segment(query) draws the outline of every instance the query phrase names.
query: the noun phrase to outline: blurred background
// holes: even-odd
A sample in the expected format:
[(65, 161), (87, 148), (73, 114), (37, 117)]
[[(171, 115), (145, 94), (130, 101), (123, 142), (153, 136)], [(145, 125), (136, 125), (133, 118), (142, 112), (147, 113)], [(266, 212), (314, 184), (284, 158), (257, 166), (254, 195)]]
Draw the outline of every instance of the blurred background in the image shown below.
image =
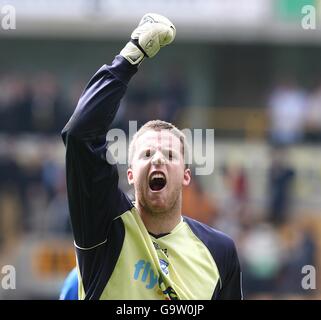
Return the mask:
[[(140, 19), (148, 11), (166, 15), (177, 26), (177, 37), (170, 49), (162, 50), (155, 60), (145, 61), (132, 82), (113, 125), (128, 132), (128, 120), (137, 120), (140, 125), (150, 119), (159, 118), (172, 122), (181, 128), (215, 129), (215, 148), (208, 156), (215, 157), (215, 169), (212, 175), (194, 177), (192, 185), (184, 191), (184, 213), (228, 233), (236, 241), (243, 271), (243, 286), (245, 299), (321, 299), (321, 284), (319, 274), (321, 259), (321, 44), (321, 3), (317, 0), (158, 0), (151, 1), (143, 0), (70, 0), (60, 1), (38, 0), (0, 0), (0, 283), (5, 274), (3, 266), (12, 264), (16, 270), (16, 290), (6, 290), (0, 286), (0, 299), (57, 299), (64, 279), (75, 263), (65, 186), (64, 147), (59, 134), (75, 108), (78, 98), (89, 79), (102, 64), (109, 63), (122, 48)], [(313, 265), (317, 271), (315, 289), (303, 289), (301, 283), (304, 276), (301, 269), (307, 265)], [(15, 29), (4, 28), (8, 3), (15, 9)], [(129, 192), (124, 174), (126, 168), (120, 167), (122, 187)], [(307, 21), (307, 12), (312, 14)], [(312, 28), (307, 29), (304, 21)]]

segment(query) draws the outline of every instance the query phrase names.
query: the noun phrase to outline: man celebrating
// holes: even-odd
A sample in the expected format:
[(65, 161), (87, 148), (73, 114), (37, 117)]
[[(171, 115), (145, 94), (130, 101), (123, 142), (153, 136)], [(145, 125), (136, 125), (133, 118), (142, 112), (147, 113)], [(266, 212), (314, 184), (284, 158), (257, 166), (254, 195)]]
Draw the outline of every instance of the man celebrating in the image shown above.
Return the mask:
[(116, 166), (107, 161), (106, 152), (107, 148), (106, 135), (130, 80), (137, 71), (144, 58), (155, 56), (161, 47), (168, 45), (174, 40), (176, 32), (174, 25), (165, 17), (155, 14), (146, 14), (131, 35), (131, 39), (110, 66), (104, 65), (91, 79), (84, 91), (73, 115), (63, 130), (62, 135), (66, 148), (66, 168), (69, 206), (75, 242), (79, 280), (79, 299), (165, 299), (169, 300), (190, 299), (241, 299), (240, 269), (237, 254), (233, 241), (222, 233), (191, 219), (182, 216), (182, 187), (188, 185), (191, 178), (190, 169), (185, 165), (184, 156), (188, 147), (184, 134), (172, 124), (158, 120), (148, 122), (135, 134), (129, 148), (128, 182), (134, 186), (136, 201), (134, 205), (118, 187), (118, 174)]

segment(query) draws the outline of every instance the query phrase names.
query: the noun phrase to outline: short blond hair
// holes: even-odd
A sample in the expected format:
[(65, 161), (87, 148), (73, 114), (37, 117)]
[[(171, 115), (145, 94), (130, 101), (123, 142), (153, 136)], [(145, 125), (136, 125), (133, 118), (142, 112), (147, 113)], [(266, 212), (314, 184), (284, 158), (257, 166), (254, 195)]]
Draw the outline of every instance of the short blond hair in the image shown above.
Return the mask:
[[(135, 144), (138, 138), (148, 131), (155, 131), (159, 132), (163, 130), (167, 130), (171, 132), (173, 134), (180, 140), (182, 147), (181, 152), (182, 150), (183, 157), (185, 157), (185, 153), (188, 154), (189, 146), (187, 142), (187, 139), (185, 134), (174, 125), (171, 123), (161, 120), (151, 120), (153, 121), (149, 121), (142, 126), (133, 136), (132, 140), (129, 145), (129, 152), (128, 159), (129, 167), (131, 167), (133, 158), (135, 151)], [(188, 165), (186, 162), (185, 166), (187, 169)]]

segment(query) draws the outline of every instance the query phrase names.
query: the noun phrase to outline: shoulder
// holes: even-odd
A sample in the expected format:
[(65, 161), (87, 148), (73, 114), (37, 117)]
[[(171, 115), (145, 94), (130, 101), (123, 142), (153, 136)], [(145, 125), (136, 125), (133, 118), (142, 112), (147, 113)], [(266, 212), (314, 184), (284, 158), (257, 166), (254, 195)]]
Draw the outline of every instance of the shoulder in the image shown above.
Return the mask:
[(188, 225), (191, 230), (200, 241), (207, 247), (213, 258), (219, 270), (220, 274), (224, 277), (225, 273), (236, 265), (238, 264), (238, 259), (235, 244), (231, 237), (226, 234), (211, 227), (207, 225), (190, 218), (184, 216), (184, 220)]
[(235, 246), (234, 242), (231, 237), (226, 234), (207, 225), (191, 218), (184, 216), (184, 220), (188, 225), (192, 231), (205, 245), (209, 247), (209, 249), (214, 248), (220, 248), (220, 250), (234, 250)]
[(241, 275), (240, 270), (240, 266), (236, 249), (234, 242), (229, 236), (222, 232), (190, 218), (184, 217), (184, 220), (198, 239), (203, 242), (208, 249), (218, 269), (220, 277), (220, 285), (216, 287), (213, 296), (214, 298), (227, 299), (240, 299), (242, 296), (240, 279)]

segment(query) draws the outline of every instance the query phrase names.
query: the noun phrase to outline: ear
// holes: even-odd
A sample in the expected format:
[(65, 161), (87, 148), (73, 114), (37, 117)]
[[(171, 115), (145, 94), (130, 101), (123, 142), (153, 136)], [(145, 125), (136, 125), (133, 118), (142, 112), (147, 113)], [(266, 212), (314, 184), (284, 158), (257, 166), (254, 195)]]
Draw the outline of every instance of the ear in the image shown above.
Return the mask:
[(183, 182), (183, 186), (188, 186), (190, 184), (191, 178), (191, 173), (190, 169), (185, 169), (184, 172)]
[(127, 177), (129, 185), (133, 185), (134, 184), (134, 180), (132, 168), (128, 168), (127, 171)]

